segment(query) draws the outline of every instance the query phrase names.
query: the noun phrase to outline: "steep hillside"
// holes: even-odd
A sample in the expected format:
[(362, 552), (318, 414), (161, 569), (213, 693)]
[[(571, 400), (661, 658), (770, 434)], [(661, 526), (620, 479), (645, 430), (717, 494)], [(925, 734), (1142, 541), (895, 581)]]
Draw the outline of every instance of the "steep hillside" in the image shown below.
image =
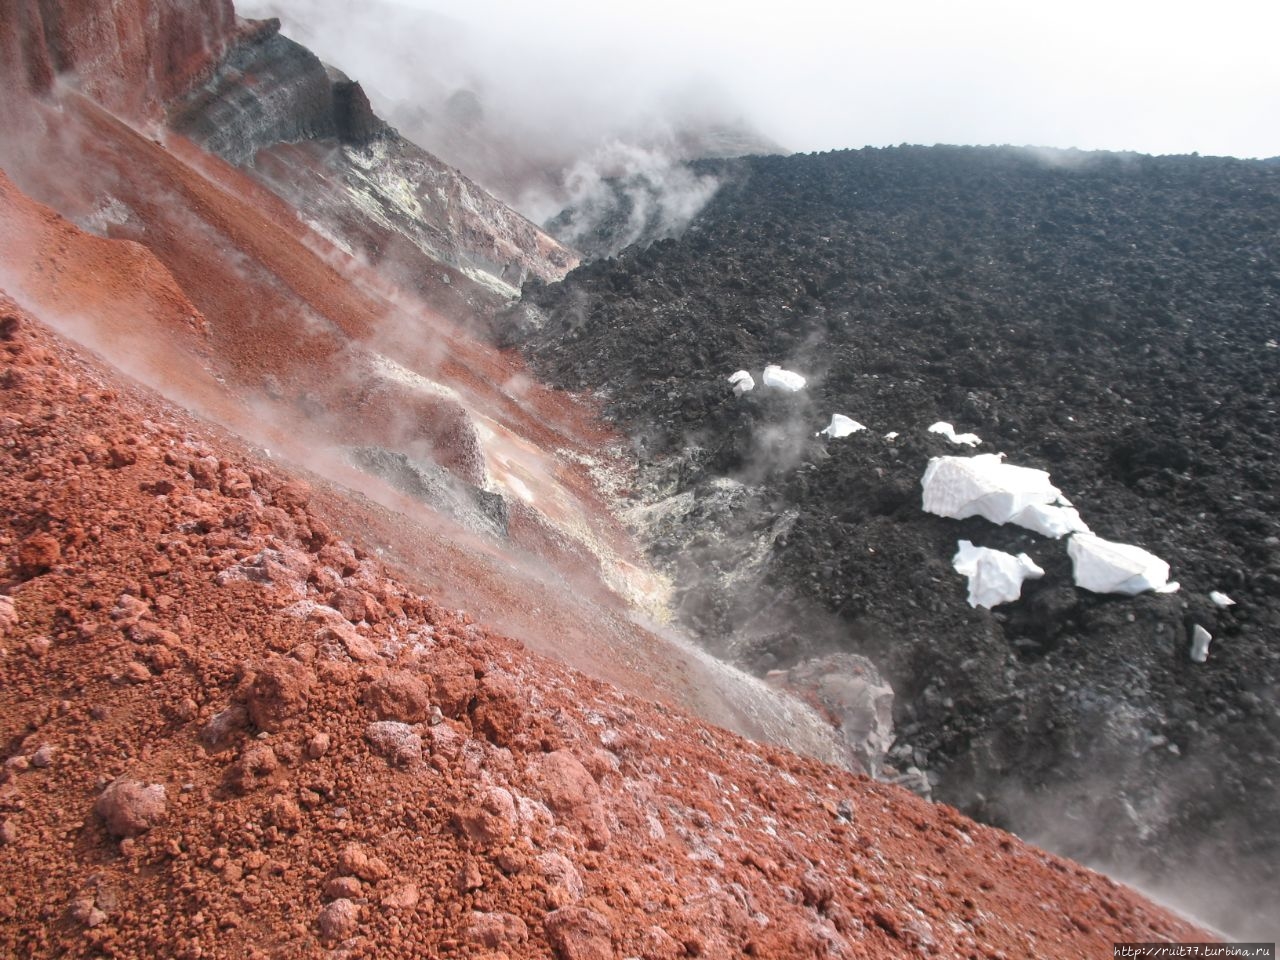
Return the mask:
[[(264, 25), (233, 20), (229, 6), (188, 0), (43, 2), (0, 11), (6, 129), (0, 156), (0, 570), (0, 953), (27, 956), (602, 958), (899, 956), (906, 950), (987, 957), (1103, 953), (1117, 940), (1204, 939), (1207, 935), (1105, 878), (851, 770), (871, 729), (812, 672), (790, 678), (814, 703), (724, 665), (654, 622), (668, 596), (609, 507), (635, 480), (595, 404), (542, 387), (518, 358), (475, 337), (522, 275), (558, 277), (573, 254), (373, 118), (355, 85)], [(835, 691), (887, 707), (869, 673)]]
[(1205, 935), (1104, 878), (896, 789), (745, 740), (557, 665), (408, 587), (369, 552), (342, 537), (352, 509), (316, 476), (311, 481), (118, 376), (0, 296), (0, 488), (9, 507), (0, 529), (0, 952), (30, 957), (309, 957), (313, 956), (610, 958), (899, 956), (906, 950), (971, 956), (1077, 956), (1107, 951), (1112, 940), (1197, 939)]
[[(936, 796), (1072, 854), (1175, 889), (1232, 929), (1267, 928), (1277, 912), (1280, 650), (1277, 404), (1280, 400), (1280, 179), (1274, 166), (1237, 161), (934, 147), (889, 149), (699, 165), (723, 186), (682, 237), (580, 268), (557, 286), (526, 285), (524, 304), (503, 318), (502, 337), (523, 342), (540, 373), (573, 390), (592, 389), (632, 438), (648, 479), (632, 518), (679, 587), (680, 616), (716, 651), (761, 674), (837, 650), (868, 656), (895, 688), (898, 737), (890, 762), (926, 769)], [(960, 523), (923, 513), (920, 482), (929, 456), (970, 453), (925, 430), (942, 419), (1013, 463), (1046, 469), (1099, 536), (1144, 546), (1171, 564), (1180, 593), (1116, 599), (1075, 589), (1064, 543), (974, 518)], [(973, 610), (950, 563), (959, 539), (1030, 555), (1048, 572), (1010, 606)], [(775, 362), (809, 380), (796, 395), (760, 388), (737, 398), (726, 378)], [(841, 440), (816, 436), (838, 412), (870, 427)], [(1189, 660), (1190, 635), (1198, 624), (1215, 636), (1207, 664)], [(1208, 596), (1217, 589), (1238, 602), (1221, 609)]]

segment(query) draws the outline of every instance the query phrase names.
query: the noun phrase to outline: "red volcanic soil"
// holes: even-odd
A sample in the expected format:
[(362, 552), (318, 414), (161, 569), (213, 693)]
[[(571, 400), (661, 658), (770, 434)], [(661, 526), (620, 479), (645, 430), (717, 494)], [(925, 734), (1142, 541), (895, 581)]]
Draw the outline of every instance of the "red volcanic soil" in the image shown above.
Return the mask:
[[(450, 606), (461, 605), (519, 635), (531, 645), (633, 690), (721, 714), (718, 718), (750, 731), (750, 718), (732, 718), (706, 694), (712, 685), (694, 658), (635, 626), (626, 607), (602, 583), (602, 563), (626, 564), (636, 558), (583, 468), (562, 453), (596, 456), (613, 437), (590, 418), (589, 409), (531, 382), (517, 358), (497, 353), (422, 306), (386, 298), (386, 282), (348, 262), (341, 271), (301, 243), (304, 229), (278, 199), (214, 158), (202, 157), (201, 168), (222, 178), (212, 180), (82, 100), (76, 102), (94, 133), (96, 165), (77, 175), (72, 164), (55, 159), (26, 177), (68, 210), (86, 209), (96, 177), (114, 166), (135, 171), (113, 182), (113, 194), (131, 209), (129, 224), (141, 242), (91, 236), (24, 194), (0, 172), (0, 279), (68, 336), (110, 358), (136, 378), (243, 437), (323, 472), (343, 488), (323, 493), (344, 530), (354, 531)], [(426, 442), (439, 460), (471, 480), (475, 464), (467, 462), (462, 404), (507, 436), (497, 456), (514, 450), (529, 486), (546, 495), (538, 511), (514, 507), (509, 544), (482, 539), (324, 452), (334, 444)], [(449, 386), (457, 400), (407, 392), (395, 381), (374, 381), (358, 368), (376, 353)], [(550, 523), (563, 520), (588, 531), (613, 560), (604, 561)], [(386, 401), (391, 388), (398, 388), (399, 405)], [(270, 376), (275, 398), (262, 386)]]
[(0, 527), (0, 954), (28, 956), (345, 957), (898, 957), (1073, 957), (1109, 955), (1113, 940), (1203, 939), (1204, 934), (1107, 879), (905, 792), (742, 739), (549, 661), (422, 595), (335, 533), (335, 517), (309, 485), (235, 440), (117, 375), (5, 299), (0, 304), (0, 489), (8, 508)]

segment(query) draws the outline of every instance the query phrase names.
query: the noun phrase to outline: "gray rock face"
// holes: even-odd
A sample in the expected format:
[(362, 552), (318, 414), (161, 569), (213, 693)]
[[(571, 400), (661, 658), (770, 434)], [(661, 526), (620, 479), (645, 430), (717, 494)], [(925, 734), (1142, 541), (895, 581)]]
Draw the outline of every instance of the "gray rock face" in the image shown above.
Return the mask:
[[(472, 297), (503, 303), (516, 296), (526, 277), (557, 281), (579, 261), (575, 254), (447, 164), (408, 141), (376, 115), (361, 86), (279, 32), (279, 21), (266, 21), (229, 50), (207, 82), (170, 109), (170, 124), (207, 150), (250, 172), (298, 209), (311, 224), (342, 250), (380, 264), (389, 260), (425, 288), (475, 281)], [(425, 258), (460, 272), (464, 276), (427, 275)]]
[[(305, 48), (278, 33), (278, 21), (273, 29), (268, 29), (233, 47), (209, 81), (180, 106), (171, 120), (173, 127), (236, 166), (251, 163), (259, 150), (276, 144), (339, 137), (339, 117), (335, 106), (334, 83), (322, 62)], [(350, 90), (344, 90), (341, 99), (343, 108), (349, 108), (353, 98)]]

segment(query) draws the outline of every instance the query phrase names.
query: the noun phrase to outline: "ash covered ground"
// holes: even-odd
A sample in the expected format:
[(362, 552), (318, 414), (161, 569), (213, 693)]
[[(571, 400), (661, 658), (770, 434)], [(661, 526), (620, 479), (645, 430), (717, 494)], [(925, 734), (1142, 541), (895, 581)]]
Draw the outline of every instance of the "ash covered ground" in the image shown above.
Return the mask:
[[(678, 614), (712, 650), (761, 674), (837, 651), (868, 656), (895, 687), (897, 740), (887, 762), (927, 770), (936, 799), (1163, 892), (1234, 934), (1275, 933), (1280, 775), (1280, 526), (1276, 418), (1280, 384), (1280, 168), (1230, 159), (1020, 151), (1008, 148), (902, 148), (699, 163), (694, 172), (719, 179), (720, 188), (684, 234), (580, 267), (559, 284), (527, 283), (522, 304), (499, 319), (499, 337), (521, 345), (540, 373), (566, 389), (595, 392), (633, 439), (642, 471), (631, 516), (675, 584)], [(969, 452), (925, 431), (937, 419), (982, 437), (980, 452), (1004, 452), (1012, 463), (1046, 469), (1099, 536), (1142, 546), (1169, 562), (1180, 593), (1125, 598), (1075, 589), (1064, 543), (976, 518), (955, 522), (922, 512), (920, 478), (930, 457)], [(1029, 555), (1048, 573), (992, 612), (968, 607), (965, 582), (949, 565), (959, 539)], [(726, 378), (774, 362), (809, 378), (799, 394), (758, 389), (735, 398)], [(839, 441), (814, 436), (838, 412), (870, 427)], [(1190, 661), (1190, 633), (1198, 623), (1215, 636), (1207, 663)], [(1238, 604), (1219, 609), (1209, 591), (1227, 592)]]

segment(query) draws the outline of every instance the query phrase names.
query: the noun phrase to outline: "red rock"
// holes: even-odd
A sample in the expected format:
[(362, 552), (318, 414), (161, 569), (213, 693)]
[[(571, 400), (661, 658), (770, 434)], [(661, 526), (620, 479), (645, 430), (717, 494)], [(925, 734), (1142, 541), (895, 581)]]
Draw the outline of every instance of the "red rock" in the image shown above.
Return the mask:
[(393, 721), (378, 721), (368, 725), (366, 729), (366, 737), (375, 752), (386, 759), (390, 763), (397, 766), (405, 766), (419, 762), (422, 758), (422, 738), (411, 725)]
[(351, 876), (340, 876), (332, 879), (325, 885), (324, 896), (326, 900), (347, 899), (355, 900), (361, 896), (361, 885), (358, 878)]
[(546, 914), (544, 925), (548, 939), (552, 945), (559, 960), (613, 960), (612, 929), (607, 919), (598, 913), (582, 907), (570, 906)]
[(465, 713), (476, 690), (476, 682), (474, 670), (465, 658), (440, 656), (431, 661), (428, 678), (432, 699), (446, 717), (456, 719)]
[(20, 575), (27, 577), (34, 577), (47, 572), (61, 560), (61, 545), (52, 535), (43, 532), (31, 535), (20, 543), (17, 558), (17, 568)]
[(603, 849), (611, 838), (605, 811), (601, 801), (599, 787), (581, 762), (569, 750), (558, 750), (543, 756), (535, 766), (533, 774), (541, 789), (548, 806), (562, 818), (582, 829), (593, 849)]
[(376, 623), (384, 618), (384, 612), (377, 600), (365, 591), (349, 587), (345, 587), (336, 591), (329, 600), (329, 605), (340, 612), (346, 619), (355, 624), (363, 621), (372, 624)]
[(490, 845), (510, 839), (516, 831), (517, 817), (515, 802), (510, 791), (500, 787), (490, 787), (471, 803), (459, 808), (455, 816), (462, 830), (467, 837), (482, 844)]
[(147, 784), (140, 781), (123, 779), (115, 781), (104, 790), (95, 803), (95, 812), (105, 821), (108, 831), (115, 836), (125, 838), (138, 836), (150, 830), (165, 818), (167, 806), (165, 788), (159, 784)]
[(315, 633), (315, 640), (319, 643), (339, 647), (354, 661), (364, 663), (376, 661), (381, 658), (373, 644), (359, 634), (350, 626), (330, 626), (323, 627)]
[(383, 897), (381, 903), (383, 907), (395, 910), (412, 910), (418, 905), (421, 895), (418, 885), (413, 883), (405, 883)]
[(322, 909), (318, 919), (318, 926), (321, 937), (330, 941), (346, 939), (356, 931), (359, 923), (359, 907), (349, 899), (341, 898), (330, 903)]
[(469, 925), (466, 930), (467, 937), (474, 943), (489, 948), (497, 948), (524, 943), (528, 937), (528, 928), (524, 921), (512, 914), (503, 912), (473, 912)]
[(268, 745), (254, 742), (244, 750), (228, 773), (228, 784), (234, 790), (240, 793), (247, 793), (257, 788), (279, 768), (279, 762), (274, 750)]
[(278, 828), (287, 832), (295, 832), (302, 828), (303, 822), (302, 812), (295, 801), (285, 796), (276, 796), (271, 803), (268, 818), (270, 823)]
[(291, 722), (305, 716), (310, 698), (312, 679), (311, 671), (303, 664), (291, 659), (277, 657), (270, 660), (255, 670), (254, 678), (249, 690), (246, 704), (250, 721), (261, 730), (276, 732)]
[(275, 505), (287, 511), (298, 511), (304, 509), (311, 500), (312, 489), (309, 483), (300, 479), (292, 479), (278, 487), (272, 494), (272, 500)]
[(557, 908), (569, 905), (581, 899), (583, 895), (583, 883), (577, 870), (569, 859), (557, 852), (548, 852), (537, 857), (536, 865), (548, 888), (548, 899), (552, 906)]
[(430, 693), (424, 681), (405, 671), (389, 671), (371, 683), (366, 690), (364, 699), (380, 720), (393, 720), (411, 724), (425, 721), (428, 717), (431, 705)]
[(511, 745), (527, 726), (525, 714), (527, 702), (514, 682), (505, 677), (489, 674), (480, 681), (475, 693), (476, 702), (472, 714), (475, 729), (496, 745), (504, 747)]
[(323, 731), (315, 734), (308, 739), (305, 750), (306, 756), (310, 759), (315, 760), (321, 758), (328, 752), (331, 741), (329, 734)]
[(661, 927), (653, 926), (647, 929), (641, 939), (640, 948), (642, 960), (678, 960), (685, 952), (682, 946), (665, 931)]
[(337, 869), (340, 873), (353, 875), (367, 882), (376, 882), (390, 876), (390, 870), (380, 858), (369, 855), (365, 847), (354, 842), (345, 845), (339, 853)]
[(209, 749), (217, 751), (225, 749), (231, 745), (239, 734), (245, 730), (249, 723), (249, 715), (247, 710), (242, 704), (234, 704), (212, 717), (200, 732), (200, 739)]

